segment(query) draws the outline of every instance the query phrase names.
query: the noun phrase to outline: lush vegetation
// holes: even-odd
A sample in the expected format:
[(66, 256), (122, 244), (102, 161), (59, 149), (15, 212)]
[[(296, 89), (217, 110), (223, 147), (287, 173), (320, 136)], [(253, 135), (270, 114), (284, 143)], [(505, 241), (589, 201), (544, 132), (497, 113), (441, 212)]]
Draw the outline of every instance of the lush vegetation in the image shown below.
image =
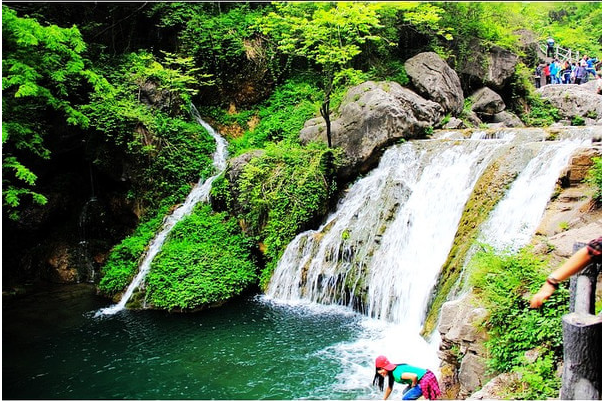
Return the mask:
[[(46, 202), (47, 196), (36, 188), (37, 176), (53, 159), (53, 146), (59, 147), (66, 132), (87, 145), (80, 150), (97, 171), (126, 183), (124, 197), (140, 217), (137, 229), (114, 248), (103, 268), (100, 290), (113, 296), (128, 284), (151, 237), (174, 204), (182, 201), (194, 183), (213, 174), (212, 156), (214, 140), (188, 115), (191, 102), (227, 134), (232, 158), (255, 151), (236, 182), (229, 182), (225, 175), (215, 181), (212, 197), (220, 215), (201, 207), (181, 228), (192, 239), (169, 242), (153, 270), (162, 271), (161, 277), (150, 275), (147, 295), (152, 303), (165, 308), (194, 308), (206, 302), (218, 302), (261, 277), (264, 285), (286, 244), (300, 231), (316, 223), (327, 211), (338, 186), (334, 172), (341, 156), (338, 150), (319, 144), (300, 145), (297, 134), (306, 120), (321, 115), (327, 119), (335, 111), (348, 87), (369, 79), (408, 83), (402, 61), (421, 51), (435, 51), (459, 71), (475, 57), (474, 50), (497, 45), (521, 53), (515, 30), (530, 27), (542, 40), (552, 33), (561, 46), (596, 54), (602, 34), (598, 21), (602, 8), (599, 3), (426, 3), (422, 2), (338, 3), (177, 3), (79, 4), (77, 10), (63, 4), (24, 4), (3, 6), (3, 200), (5, 214), (18, 222), (23, 211)], [(514, 110), (530, 125), (547, 125), (558, 119), (557, 113), (533, 93), (529, 65), (521, 65), (513, 81)], [(232, 277), (230, 288), (215, 288), (201, 296), (189, 296), (207, 281), (182, 280), (191, 284), (190, 289), (169, 288), (167, 277), (180, 255), (194, 261), (190, 271), (173, 271), (173, 279), (206, 274)], [(196, 232), (202, 228), (217, 236), (232, 234), (232, 251), (215, 260), (217, 266), (232, 265), (232, 254), (239, 258), (240, 277), (234, 271), (214, 270), (198, 261), (197, 249), (209, 248), (212, 240)], [(249, 247), (261, 249), (266, 259), (258, 263), (251, 256)], [(242, 235), (231, 226), (236, 219), (242, 228)], [(119, 14), (125, 17), (116, 22), (112, 16)], [(173, 292), (189, 293), (178, 299)]]
[(3, 47), (11, 50), (3, 52), (2, 105), (3, 110), (2, 129), (2, 154), (3, 206), (14, 220), (19, 218), (20, 206), (25, 198), (37, 204), (46, 204), (47, 198), (35, 190), (37, 176), (31, 166), (41, 159), (49, 159), (52, 155), (45, 142), (57, 119), (64, 125), (86, 128), (91, 120), (79, 109), (85, 99), (77, 95), (81, 86), (88, 86), (90, 90), (101, 92), (107, 88), (107, 83), (102, 77), (93, 72), (83, 56), (86, 44), (77, 28), (61, 28), (55, 25), (44, 26), (32, 19), (18, 17), (15, 11), (3, 5), (2, 10), (2, 25)]
[[(539, 257), (533, 255), (530, 249), (525, 248), (517, 254), (498, 254), (490, 249), (484, 249), (475, 255), (468, 268), (471, 273), (470, 281), (480, 302), (491, 314), (482, 324), (490, 336), (486, 344), (490, 355), (488, 362), (492, 372), (517, 372), (521, 378), (516, 387), (507, 389), (504, 398), (529, 399), (539, 399), (549, 397), (557, 397), (560, 386), (560, 380), (556, 374), (559, 363), (562, 359), (562, 316), (568, 313), (568, 305), (569, 293), (565, 283), (546, 303), (546, 307), (537, 310), (529, 309), (529, 295), (536, 293), (547, 275), (547, 262)], [(525, 353), (533, 350), (539, 355), (535, 362), (527, 360)]]
[(185, 309), (210, 305), (226, 301), (234, 296), (238, 295), (257, 281), (256, 267), (251, 258), (251, 251), (253, 247), (252, 239), (243, 235), (235, 219), (227, 217), (225, 213), (215, 214), (208, 205), (200, 205), (191, 215), (176, 225), (170, 234), (170, 240), (153, 262), (152, 270), (146, 278), (147, 300), (150, 304), (163, 309)]
[[(202, 205), (174, 228), (146, 279), (145, 302), (167, 310), (189, 310), (220, 303), (258, 284), (265, 286), (286, 245), (301, 231), (320, 222), (340, 189), (334, 172), (342, 157), (340, 150), (322, 143), (300, 144), (297, 136), (306, 121), (321, 114), (326, 120), (336, 110), (348, 87), (367, 80), (391, 80), (408, 85), (402, 61), (422, 51), (435, 51), (459, 72), (492, 45), (512, 50), (524, 58), (511, 81), (510, 108), (529, 126), (547, 126), (559, 119), (559, 113), (534, 92), (529, 55), (523, 54), (515, 31), (526, 28), (534, 31), (540, 41), (552, 35), (560, 46), (600, 57), (602, 3), (374, 2), (225, 3), (221, 2), (96, 3), (66, 4), (47, 2), (2, 5), (3, 65), (2, 177), (4, 216), (19, 224), (33, 208), (44, 208), (51, 190), (39, 186), (40, 177), (57, 158), (66, 138), (81, 144), (76, 149), (95, 171), (124, 187), (119, 195), (138, 216), (137, 226), (114, 246), (102, 268), (99, 289), (108, 296), (118, 295), (130, 283), (150, 242), (176, 204), (183, 200), (193, 184), (215, 173), (212, 161), (214, 141), (190, 116), (191, 102), (228, 137), (230, 157), (251, 155), (234, 183), (224, 174), (214, 181), (211, 206)], [(558, 291), (543, 310), (528, 310), (525, 295), (536, 290), (545, 276), (546, 263), (525, 250), (516, 255), (499, 255), (485, 249), (472, 261), (472, 284), (491, 315), (483, 324), (490, 334), (491, 369), (498, 372), (519, 372), (527, 385), (509, 391), (507, 398), (556, 397), (559, 384), (554, 372), (561, 357), (560, 316), (566, 312), (567, 290)], [(596, 189), (595, 200), (602, 202), (602, 163), (598, 157), (588, 180)], [(525, 362), (524, 352), (536, 348), (540, 356), (535, 363)]]

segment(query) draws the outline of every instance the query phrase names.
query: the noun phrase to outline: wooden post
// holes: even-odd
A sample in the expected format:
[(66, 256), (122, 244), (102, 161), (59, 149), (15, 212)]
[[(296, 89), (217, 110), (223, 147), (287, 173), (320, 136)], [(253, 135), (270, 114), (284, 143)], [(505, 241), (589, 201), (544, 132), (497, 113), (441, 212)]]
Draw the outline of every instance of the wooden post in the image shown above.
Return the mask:
[[(570, 314), (563, 316), (564, 363), (560, 399), (598, 400), (602, 399), (602, 316), (594, 316), (595, 302), (595, 291), (599, 265), (591, 264), (577, 275), (571, 277)], [(578, 243), (573, 245), (575, 252), (586, 244)]]

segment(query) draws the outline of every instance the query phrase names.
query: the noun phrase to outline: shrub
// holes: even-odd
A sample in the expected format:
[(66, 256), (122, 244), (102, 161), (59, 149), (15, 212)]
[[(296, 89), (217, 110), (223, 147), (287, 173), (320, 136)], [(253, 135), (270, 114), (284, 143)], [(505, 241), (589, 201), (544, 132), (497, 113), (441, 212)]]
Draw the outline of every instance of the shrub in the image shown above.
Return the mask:
[[(562, 330), (561, 317), (568, 312), (568, 302), (569, 294), (566, 284), (556, 291), (543, 308), (534, 310), (529, 308), (529, 296), (537, 291), (545, 279), (548, 271), (546, 261), (532, 254), (528, 247), (515, 254), (496, 254), (491, 248), (486, 248), (476, 254), (470, 263), (472, 274), (470, 281), (477, 295), (490, 312), (489, 318), (483, 323), (490, 335), (486, 345), (490, 353), (489, 367), (494, 372), (516, 372), (521, 374), (528, 386), (524, 386), (516, 393), (509, 396), (513, 398), (534, 398), (541, 399), (557, 396), (560, 384), (555, 372), (558, 364), (562, 357)], [(539, 359), (534, 363), (527, 363), (524, 358), (525, 352), (534, 349), (539, 349)]]
[(256, 268), (251, 258), (251, 241), (242, 234), (236, 220), (227, 218), (225, 213), (212, 213), (210, 205), (202, 204), (197, 207), (192, 214), (176, 224), (164, 246), (153, 262), (146, 280), (146, 300), (156, 307), (164, 309), (192, 309), (224, 301), (241, 293), (257, 280)]
[(544, 100), (538, 94), (532, 94), (527, 97), (527, 101), (529, 105), (529, 111), (522, 116), (523, 121), (528, 125), (537, 127), (548, 126), (561, 119), (558, 109), (552, 106), (548, 99)]
[(593, 197), (598, 204), (602, 203), (602, 158), (598, 157), (592, 158), (593, 164), (587, 175), (586, 180), (587, 183), (593, 186), (595, 192)]
[[(306, 148), (291, 144), (279, 143), (267, 147), (265, 155), (252, 159), (247, 165), (238, 180), (239, 202), (245, 206), (245, 210), (241, 216), (251, 235), (256, 235), (265, 243), (268, 262), (276, 262), (284, 247), (317, 216), (323, 215), (327, 209), (329, 195), (335, 191), (335, 185), (330, 170), (341, 152), (328, 149), (324, 143), (310, 143)], [(266, 273), (269, 276), (270, 267)]]
[(98, 285), (100, 292), (106, 295), (111, 296), (115, 295), (124, 290), (129, 284), (137, 273), (139, 263), (149, 243), (161, 226), (163, 217), (167, 212), (167, 208), (162, 208), (155, 217), (138, 226), (135, 232), (126, 238), (120, 243), (113, 248), (106, 263), (101, 270), (102, 277)]

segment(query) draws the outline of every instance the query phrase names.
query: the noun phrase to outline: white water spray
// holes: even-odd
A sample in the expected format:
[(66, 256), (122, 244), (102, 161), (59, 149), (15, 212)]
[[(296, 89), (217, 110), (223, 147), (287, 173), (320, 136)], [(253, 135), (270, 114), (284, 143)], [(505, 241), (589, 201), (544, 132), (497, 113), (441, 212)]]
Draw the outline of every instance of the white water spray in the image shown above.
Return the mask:
[(593, 135), (587, 130), (566, 130), (569, 137), (576, 132), (577, 140), (545, 141), (548, 133), (540, 129), (505, 129), (492, 132), (479, 132), (467, 140), (461, 131), (444, 133), (435, 141), (414, 141), (388, 149), (377, 168), (351, 186), (338, 208), (320, 228), (299, 234), (288, 246), (277, 266), (265, 296), (273, 301), (293, 304), (314, 303), (344, 305), (375, 319), (365, 319), (366, 332), (358, 338), (323, 351), (340, 360), (343, 372), (338, 377), (341, 389), (352, 389), (364, 386), (374, 373), (373, 360), (376, 355), (384, 354), (396, 362), (414, 363), (437, 372), (439, 365), (437, 354), (439, 338), (436, 333), (429, 342), (419, 335), (427, 306), (440, 270), (449, 253), (466, 203), (478, 179), (494, 160), (508, 164), (504, 170), (522, 172), (493, 215), (490, 225), (494, 238), (497, 233), (502, 238), (532, 237), (523, 227), (538, 223), (561, 170), (567, 163), (572, 152)]
[(207, 202), (212, 183), (217, 176), (225, 169), (227, 156), (227, 142), (218, 133), (201, 118), (195, 106), (191, 104), (191, 111), (193, 116), (208, 132), (216, 140), (216, 150), (213, 156), (214, 165), (218, 173), (204, 181), (199, 181), (193, 188), (187, 197), (184, 203), (174, 210), (172, 214), (165, 218), (161, 231), (156, 235), (150, 243), (147, 251), (140, 265), (138, 273), (130, 284), (118, 303), (112, 306), (102, 309), (96, 313), (97, 316), (104, 315), (112, 315), (124, 309), (126, 304), (134, 292), (142, 283), (150, 269), (152, 261), (161, 249), (164, 242), (175, 225), (179, 221), (191, 213), (195, 206), (200, 202)]
[[(489, 162), (496, 148), (494, 141), (461, 141), (450, 147), (448, 141), (426, 141), (406, 144), (386, 150), (378, 169), (354, 184), (336, 212), (316, 231), (309, 231), (298, 235), (286, 250), (276, 269), (267, 292), (270, 297), (289, 300), (307, 299), (318, 303), (347, 305), (365, 311), (367, 315), (392, 322), (408, 324), (418, 332), (431, 289), (450, 249), (464, 205), (476, 181)], [(367, 298), (367, 303), (359, 305), (361, 296)]]
[(543, 216), (546, 207), (562, 169), (566, 166), (572, 153), (579, 147), (585, 145), (585, 139), (576, 139), (543, 144), (537, 154), (519, 175), (481, 230), (480, 241), (489, 244), (499, 251), (517, 251), (529, 243), (534, 234)]

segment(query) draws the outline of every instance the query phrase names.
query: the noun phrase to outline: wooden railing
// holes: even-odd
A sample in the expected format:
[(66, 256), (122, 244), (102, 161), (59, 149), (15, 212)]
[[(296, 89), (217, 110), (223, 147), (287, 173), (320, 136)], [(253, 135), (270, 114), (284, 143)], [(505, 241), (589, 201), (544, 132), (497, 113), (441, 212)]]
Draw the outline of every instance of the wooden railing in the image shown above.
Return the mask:
[[(561, 61), (572, 60), (576, 61), (580, 59), (580, 55), (579, 51), (574, 52), (570, 49), (566, 49), (562, 48), (555, 44), (554, 49), (553, 58), (557, 58)], [(547, 57), (547, 43), (540, 43), (540, 49)]]
[[(600, 264), (593, 263), (571, 278), (570, 285), (570, 313), (563, 317), (563, 327), (564, 361), (560, 399), (602, 400), (602, 315), (595, 316), (595, 297), (597, 280), (600, 270)], [(573, 248), (575, 252), (586, 244), (576, 243)]]

